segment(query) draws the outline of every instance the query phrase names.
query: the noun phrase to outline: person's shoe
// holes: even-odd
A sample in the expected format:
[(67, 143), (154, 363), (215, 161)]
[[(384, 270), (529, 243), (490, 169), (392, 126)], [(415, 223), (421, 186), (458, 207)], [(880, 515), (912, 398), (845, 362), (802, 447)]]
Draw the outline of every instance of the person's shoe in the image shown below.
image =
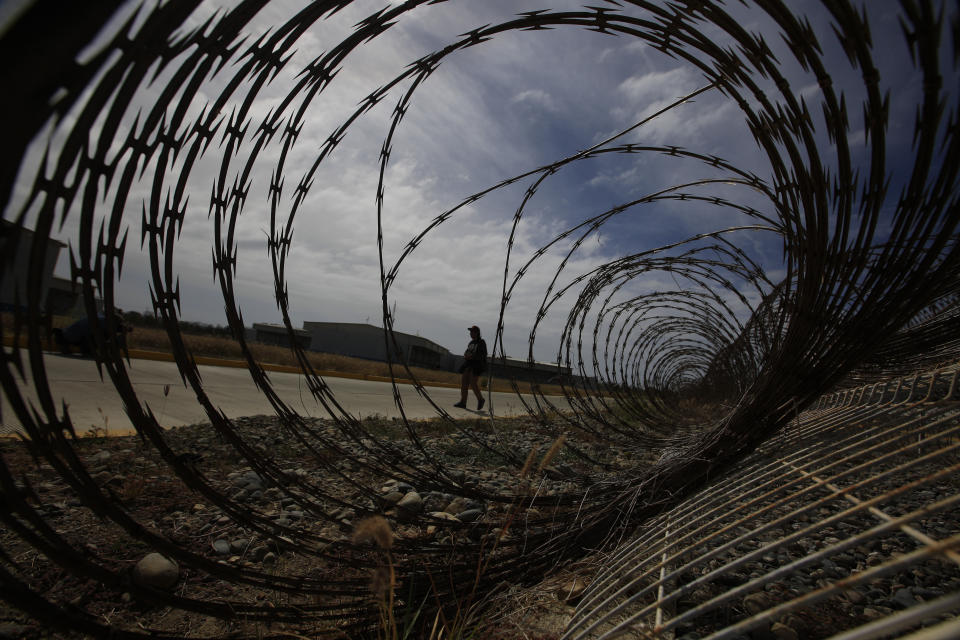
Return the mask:
[(452, 406), (456, 407), (461, 408), (466, 408), (466, 405), (464, 401), (461, 401), (456, 403)]
[(485, 403), (484, 397), (483, 399), (482, 397), (478, 399), (478, 405), (477, 410), (482, 410)]

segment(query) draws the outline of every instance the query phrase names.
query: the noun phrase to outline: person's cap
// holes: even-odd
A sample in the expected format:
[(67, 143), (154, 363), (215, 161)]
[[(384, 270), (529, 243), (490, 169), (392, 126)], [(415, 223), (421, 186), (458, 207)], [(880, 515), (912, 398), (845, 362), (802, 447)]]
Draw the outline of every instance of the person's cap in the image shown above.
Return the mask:
[(479, 331), (479, 327), (478, 327), (475, 325), (468, 327), (468, 331), (476, 330)]

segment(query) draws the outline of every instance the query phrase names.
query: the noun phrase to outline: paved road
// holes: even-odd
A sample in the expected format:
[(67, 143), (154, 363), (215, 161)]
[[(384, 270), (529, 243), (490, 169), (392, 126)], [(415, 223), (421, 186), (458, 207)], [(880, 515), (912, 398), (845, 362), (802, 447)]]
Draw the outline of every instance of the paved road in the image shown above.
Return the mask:
[[(45, 353), (44, 361), (50, 386), (58, 407), (65, 401), (77, 431), (81, 433), (93, 427), (104, 428), (111, 434), (126, 433), (132, 428), (113, 383), (100, 381), (94, 360)], [(191, 388), (183, 386), (175, 363), (149, 360), (131, 360), (130, 376), (142, 405), (149, 406), (162, 426), (174, 426), (209, 421)], [(253, 384), (246, 369), (200, 365), (204, 389), (214, 404), (230, 418), (275, 413), (264, 396)], [(400, 417), (400, 411), (395, 407), (391, 383), (330, 377), (325, 379), (345, 412), (362, 417), (377, 414), (389, 417)], [(300, 374), (269, 372), (269, 378), (280, 398), (301, 415), (329, 417), (323, 407), (314, 401)], [(436, 416), (436, 411), (409, 385), (399, 385), (406, 415), (415, 419)], [(457, 418), (484, 415), (476, 411), (453, 408), (452, 404), (459, 399), (459, 389), (428, 387), (430, 397)], [(493, 393), (491, 404), (497, 416), (524, 414), (524, 409), (516, 395), (508, 393)], [(2, 424), (0, 433), (11, 433), (20, 427), (5, 395), (0, 392)], [(32, 383), (21, 385), (21, 395), (35, 403), (37, 399)], [(562, 398), (553, 398), (555, 404), (566, 407)], [(476, 402), (471, 393), (469, 407), (476, 407)]]

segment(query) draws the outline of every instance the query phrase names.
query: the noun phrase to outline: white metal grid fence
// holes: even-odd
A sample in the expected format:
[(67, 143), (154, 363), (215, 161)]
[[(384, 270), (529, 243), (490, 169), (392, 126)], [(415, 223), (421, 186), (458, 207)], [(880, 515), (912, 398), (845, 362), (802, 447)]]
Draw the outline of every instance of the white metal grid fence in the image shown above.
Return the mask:
[[(908, 633), (917, 638), (960, 637), (960, 550), (960, 409), (952, 399), (957, 367), (915, 375), (909, 384), (872, 385), (828, 396), (813, 409), (797, 416), (796, 425), (765, 445), (709, 487), (654, 520), (606, 562), (585, 593), (563, 638), (672, 637), (883, 638)], [(911, 390), (878, 393), (885, 386)]]

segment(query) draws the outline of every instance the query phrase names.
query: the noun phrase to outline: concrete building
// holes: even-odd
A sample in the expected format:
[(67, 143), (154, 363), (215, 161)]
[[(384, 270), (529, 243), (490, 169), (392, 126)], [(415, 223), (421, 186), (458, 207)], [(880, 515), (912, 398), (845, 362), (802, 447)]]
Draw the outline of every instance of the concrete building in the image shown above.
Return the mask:
[[(274, 323), (254, 323), (252, 340), (263, 344), (287, 347), (291, 347), (290, 337), (285, 325)], [(293, 329), (296, 343), (303, 349), (310, 349), (312, 336), (309, 332), (302, 329)]]
[[(303, 329), (311, 335), (311, 350), (381, 361), (387, 361), (387, 346), (382, 328), (362, 323), (304, 322)], [(450, 354), (447, 349), (423, 337), (398, 332), (394, 332), (395, 348), (393, 359), (397, 361), (405, 360), (409, 365), (431, 368), (444, 368)]]
[[(379, 361), (388, 360), (383, 328), (363, 323), (304, 322), (303, 329), (295, 330), (298, 343), (309, 350)], [(462, 355), (452, 353), (446, 348), (423, 337), (394, 331), (395, 349), (393, 356), (395, 362), (405, 361), (412, 366), (453, 371), (458, 371), (464, 360)], [(569, 379), (571, 372), (569, 367), (559, 367), (555, 364), (512, 358), (490, 358), (489, 363), (492, 374), (498, 378), (543, 383), (553, 383)], [(252, 339), (265, 344), (273, 344), (289, 347), (289, 336), (283, 324), (257, 323), (253, 325)]]
[(571, 368), (563, 366), (559, 367), (554, 363), (548, 363), (530, 360), (511, 358), (498, 358), (490, 358), (490, 371), (494, 377), (505, 379), (513, 379), (539, 383), (558, 383), (562, 381), (569, 382), (571, 374)]
[[(33, 231), (4, 220), (0, 220), (0, 310), (12, 311), (25, 305), (25, 294), (30, 266), (29, 257), (35, 235)], [(47, 239), (44, 261), (40, 268), (41, 309), (59, 315), (66, 314), (75, 304), (77, 295), (70, 281), (53, 275), (61, 250), (66, 244), (54, 239)]]

